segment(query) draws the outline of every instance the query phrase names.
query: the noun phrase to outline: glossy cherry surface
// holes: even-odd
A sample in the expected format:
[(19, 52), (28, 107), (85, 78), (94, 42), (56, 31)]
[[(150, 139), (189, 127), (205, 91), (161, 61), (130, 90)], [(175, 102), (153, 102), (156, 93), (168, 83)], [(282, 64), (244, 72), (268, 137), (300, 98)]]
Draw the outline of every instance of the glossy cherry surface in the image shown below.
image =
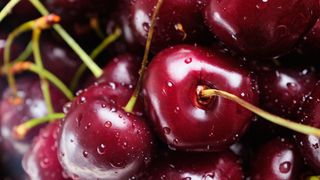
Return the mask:
[(254, 180), (265, 180), (269, 179), (278, 180), (292, 180), (298, 178), (301, 172), (303, 164), (301, 154), (300, 156), (299, 151), (294, 142), (286, 138), (277, 138), (263, 145), (260, 149), (256, 156), (252, 162), (251, 178)]
[(300, 1), (292, 0), (287, 1), (277, 0), (268, 0), (264, 1), (258, 0), (250, 0), (245, 2), (236, 0), (210, 0), (205, 10), (205, 16), (206, 22), (213, 34), (230, 47), (235, 49), (244, 54), (255, 56), (274, 56), (285, 53), (289, 50), (303, 37), (304, 33), (308, 32), (315, 23), (319, 15), (319, 0)]
[[(207, 0), (176, 0), (174, 1), (164, 1), (162, 6), (157, 17), (155, 32), (152, 42), (152, 49), (155, 51), (159, 51), (162, 49), (170, 46), (176, 44), (191, 42), (198, 42), (202, 40), (200, 39), (206, 38), (207, 33), (202, 17), (202, 10)], [(156, 6), (157, 0), (131, 0), (129, 6), (130, 6), (131, 26), (133, 32), (140, 43), (144, 44), (146, 43), (147, 35), (150, 25), (151, 21), (151, 17), (154, 11), (154, 7)]]
[(186, 179), (191, 180), (204, 179), (202, 180), (211, 179), (225, 179), (240, 180), (244, 178), (241, 166), (240, 159), (230, 152), (216, 153), (202, 153), (198, 154), (194, 153), (179, 153), (169, 152), (158, 159), (152, 166), (145, 179), (151, 180), (155, 179), (170, 180), (175, 179), (179, 180)]
[(25, 154), (22, 162), (24, 170), (27, 174), (30, 179), (36, 180), (40, 180), (44, 179), (49, 180), (59, 180), (68, 179), (60, 164), (58, 160), (57, 151), (57, 141), (59, 126), (59, 121), (48, 124), (48, 125), (40, 131), (39, 135), (35, 138), (32, 145), (26, 154)]
[[(320, 173), (320, 138), (310, 135), (304, 135), (298, 134), (296, 137), (297, 143), (304, 157), (308, 164), (315, 172)], [(320, 113), (320, 85), (318, 82), (312, 93), (304, 102), (302, 107), (301, 120), (302, 123), (310, 125), (314, 127), (320, 128), (320, 119), (319, 121)]]
[(95, 84), (95, 85), (80, 93), (71, 106), (63, 122), (61, 129), (61, 134), (59, 138), (59, 157), (63, 167), (71, 177), (83, 179), (127, 179), (133, 176), (138, 176), (149, 163), (151, 159), (153, 145), (153, 141), (151, 133), (148, 127), (141, 116), (125, 112), (122, 107), (126, 104), (127, 99), (124, 104), (124, 98), (129, 99), (132, 94), (121, 91), (114, 85)]
[[(5, 90), (1, 101), (0, 102), (0, 109), (1, 131), (1, 136), (3, 139), (3, 144), (4, 148), (8, 154), (20, 157), (22, 155), (26, 152), (29, 147), (34, 136), (38, 134), (40, 128), (38, 127), (33, 129), (29, 132), (24, 140), (18, 140), (14, 137), (13, 132), (13, 128), (18, 125), (24, 122), (33, 118), (37, 118), (45, 116), (47, 113), (47, 109), (43, 98), (39, 80), (33, 76), (26, 76), (17, 79), (17, 83), (18, 95), (22, 99), (22, 103), (17, 105), (11, 103), (12, 91), (8, 88)], [(55, 111), (61, 112), (63, 106), (67, 101), (67, 100), (60, 91), (55, 88), (50, 87), (51, 98)]]
[(260, 96), (260, 104), (262, 108), (266, 110), (281, 116), (289, 118), (295, 117), (297, 111), (298, 111), (302, 101), (304, 97), (310, 94), (314, 87), (317, 82), (318, 76), (316, 71), (314, 67), (306, 65), (297, 65), (299, 66), (291, 65), (285, 64), (281, 64), (281, 60), (279, 66), (274, 63), (270, 63), (266, 64), (259, 63), (255, 65), (254, 72), (257, 76), (259, 88)]
[(320, 44), (320, 19), (318, 19), (316, 23), (313, 27), (307, 34), (303, 39), (301, 46), (302, 46), (301, 49), (303, 52), (304, 53), (312, 56), (315, 55), (319, 56)]
[(214, 88), (234, 94), (253, 104), (257, 104), (257, 95), (255, 92), (256, 85), (253, 78), (248, 71), (238, 65), (236, 59), (218, 52), (211, 52), (197, 47), (185, 45), (181, 45), (167, 49), (161, 52), (153, 59), (148, 68), (144, 80), (144, 85), (143, 92), (145, 100), (145, 105), (150, 117), (159, 136), (173, 149), (178, 149), (192, 151), (218, 151), (226, 148), (237, 140), (244, 132), (253, 117), (253, 114), (231, 101), (219, 97), (215, 97), (208, 99), (199, 99), (199, 92), (200, 88)]

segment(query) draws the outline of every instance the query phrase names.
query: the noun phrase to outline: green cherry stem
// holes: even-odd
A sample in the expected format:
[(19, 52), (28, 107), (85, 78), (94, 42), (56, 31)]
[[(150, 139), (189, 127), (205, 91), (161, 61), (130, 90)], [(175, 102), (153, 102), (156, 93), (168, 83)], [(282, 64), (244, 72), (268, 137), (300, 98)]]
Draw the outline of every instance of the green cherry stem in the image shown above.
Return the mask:
[[(74, 51), (82, 60), (84, 62), (94, 75), (97, 78), (101, 76), (103, 72), (101, 68), (95, 63), (94, 62), (90, 57), (78, 44), (63, 28), (61, 25), (57, 24), (53, 26), (54, 29), (62, 38)], [(38, 11), (43, 15), (47, 15), (50, 13), (49, 12), (42, 3), (38, 0), (29, 0)]]
[[(33, 50), (34, 57), (36, 65), (41, 69), (44, 69), (41, 56), (40, 49), (40, 43), (41, 29), (37, 28), (33, 30), (32, 38)], [(41, 83), (41, 87), (45, 102), (49, 113), (54, 113), (54, 110), (52, 104), (49, 86), (49, 84), (46, 78), (41, 74), (39, 74), (40, 79)]]
[(63, 113), (53, 113), (44, 117), (32, 119), (26, 122), (15, 127), (14, 126), (13, 133), (13, 137), (14, 137), (19, 140), (23, 140), (28, 132), (29, 131), (33, 128), (37, 126), (45, 123), (50, 122), (57, 120), (59, 120), (65, 117), (65, 114)]
[(133, 110), (140, 92), (141, 91), (142, 81), (145, 71), (146, 67), (148, 63), (148, 58), (150, 50), (152, 40), (154, 31), (154, 29), (156, 22), (156, 18), (159, 12), (164, 0), (158, 0), (157, 5), (156, 3), (155, 9), (152, 15), (150, 26), (147, 37), (146, 45), (145, 49), (142, 63), (141, 68), (139, 72), (140, 77), (139, 78), (137, 85), (129, 101), (125, 107), (124, 108), (125, 111), (131, 113)]
[(12, 12), (12, 9), (22, 0), (10, 0), (2, 10), (1, 9), (0, 16), (0, 22), (2, 22), (5, 17)]
[(306, 179), (308, 180), (320, 180), (320, 176), (311, 176)]
[(23, 61), (29, 58), (31, 55), (33, 51), (32, 48), (32, 41), (30, 41), (27, 46), (19, 56), (18, 58), (17, 58), (13, 61), (14, 63)]
[[(121, 36), (122, 32), (120, 28), (116, 28), (114, 32), (103, 40), (92, 52), (90, 55), (90, 57), (94, 60), (102, 53), (105, 48), (115, 41)], [(86, 70), (87, 68), (86, 64), (83, 63), (77, 70), (73, 79), (70, 86), (71, 90), (75, 90), (80, 80), (80, 79)]]
[(298, 123), (293, 122), (288, 119), (282, 118), (276, 115), (274, 115), (260, 108), (253, 105), (237, 96), (227, 92), (221, 90), (213, 89), (205, 89), (200, 92), (201, 99), (202, 98), (209, 98), (215, 96), (221, 97), (232, 101), (236, 103), (250, 111), (260, 116), (266, 120), (278, 125), (282, 126), (300, 133), (309, 135), (314, 135), (320, 137), (320, 129)]
[[(53, 74), (45, 69), (40, 68), (31, 62), (25, 61), (27, 62), (19, 62), (15, 63), (10, 67), (9, 71), (13, 71), (11, 72), (15, 74), (18, 73), (25, 71), (29, 71), (37, 74), (41, 74), (60, 90), (69, 100), (73, 100), (74, 97), (73, 94), (63, 82)], [(8, 72), (6, 69), (2, 68), (0, 72), (3, 74), (9, 73)]]

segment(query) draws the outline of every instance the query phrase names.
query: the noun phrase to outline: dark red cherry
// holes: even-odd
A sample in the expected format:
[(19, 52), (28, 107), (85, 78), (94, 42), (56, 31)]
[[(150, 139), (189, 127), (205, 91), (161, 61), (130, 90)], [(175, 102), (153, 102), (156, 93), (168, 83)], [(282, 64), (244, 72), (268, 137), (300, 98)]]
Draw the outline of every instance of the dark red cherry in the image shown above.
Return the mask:
[(277, 65), (273, 63), (264, 64), (257, 62), (254, 72), (257, 73), (260, 96), (260, 104), (262, 108), (270, 112), (277, 114), (281, 116), (290, 118), (295, 117), (296, 113), (301, 105), (303, 98), (311, 93), (317, 81), (318, 77), (315, 68), (311, 66), (305, 65), (299, 65), (297, 66), (285, 64)]
[(58, 160), (57, 153), (57, 141), (59, 126), (59, 122), (51, 123), (41, 130), (38, 136), (34, 140), (32, 145), (28, 151), (24, 156), (22, 163), (24, 170), (27, 174), (30, 179), (34, 179), (59, 180), (68, 179), (60, 164)]
[[(15, 23), (20, 22), (18, 23), (23, 23), (23, 21), (30, 20), (34, 19), (41, 16), (40, 14), (32, 4), (27, 0), (22, 0), (14, 7), (9, 17), (10, 18), (10, 22)], [(0, 3), (0, 9), (1, 9), (11, 0), (2, 0)]]
[(256, 156), (252, 161), (251, 180), (266, 180), (270, 179), (277, 180), (289, 180), (298, 179), (302, 169), (303, 165), (302, 159), (298, 149), (292, 141), (286, 138), (276, 138), (261, 147)]
[[(301, 153), (305, 159), (307, 163), (315, 172), (320, 173), (320, 138), (315, 136), (309, 135), (305, 135), (297, 134), (296, 136), (297, 144), (298, 144), (301, 151)], [(320, 128), (320, 118), (319, 120), (320, 114), (320, 86), (319, 82), (318, 82), (311, 95), (305, 99), (305, 100), (302, 107), (301, 116), (301, 123), (309, 125), (315, 127)]]
[[(17, 84), (18, 94), (22, 101), (22, 103), (17, 105), (12, 104), (12, 94), (11, 90), (7, 87), (3, 94), (2, 100), (0, 102), (0, 110), (1, 130), (0, 130), (4, 148), (8, 154), (20, 157), (22, 155), (26, 152), (29, 147), (34, 136), (38, 134), (40, 127), (32, 129), (27, 135), (25, 139), (20, 141), (15, 138), (13, 134), (13, 128), (18, 125), (24, 122), (33, 118), (37, 118), (45, 116), (47, 113), (47, 109), (43, 98), (39, 80), (33, 76), (24, 76), (17, 79), (16, 84)], [(51, 95), (52, 103), (56, 112), (61, 112), (63, 106), (67, 101), (63, 94), (58, 90), (56, 88), (50, 87), (50, 91)]]
[(54, 74), (60, 79), (68, 85), (69, 85), (81, 63), (81, 61), (77, 55), (69, 48), (63, 44), (55, 40), (50, 40), (46, 39), (41, 42), (41, 51), (43, 62), (44, 65), (47, 70)]
[[(151, 48), (155, 51), (159, 51), (163, 49), (172, 45), (177, 44), (183, 43), (192, 42), (192, 43), (200, 41), (207, 36), (205, 25), (204, 25), (201, 12), (206, 3), (206, 0), (176, 0), (174, 1), (164, 1), (162, 6), (157, 17), (156, 25)], [(146, 43), (147, 35), (150, 25), (151, 21), (151, 17), (154, 11), (154, 7), (155, 7), (158, 1), (156, 0), (130, 0), (130, 5), (131, 27), (133, 32), (140, 43), (144, 45)]]
[(277, 0), (251, 0), (247, 1), (231, 0), (210, 0), (207, 7), (205, 9), (205, 18), (206, 22), (213, 34), (230, 47), (245, 55), (258, 56), (265, 56), (269, 57), (287, 53), (303, 36), (307, 32), (308, 32), (315, 23), (319, 15), (319, 0), (299, 1), (291, 0), (287, 1)]
[(247, 70), (239, 65), (235, 58), (216, 52), (210, 52), (202, 48), (186, 45), (181, 45), (164, 50), (157, 55), (150, 64), (145, 75), (143, 92), (145, 99), (145, 105), (156, 130), (158, 135), (173, 149), (193, 151), (219, 151), (226, 148), (235, 142), (244, 132), (253, 117), (253, 114), (233, 102), (220, 97), (215, 97), (207, 99), (202, 99), (198, 93), (203, 89), (213, 88), (226, 91), (240, 97), (253, 104), (257, 103), (256, 85), (253, 78)]
[(199, 179), (203, 180), (210, 179), (226, 179), (239, 180), (244, 179), (244, 177), (241, 166), (240, 159), (236, 157), (232, 152), (226, 151), (228, 152), (216, 153), (180, 153), (169, 152), (158, 159), (152, 166), (147, 174), (149, 174), (144, 178), (150, 180), (156, 179), (169, 180), (177, 179), (178, 180), (188, 180)]
[[(125, 112), (122, 107), (125, 103), (122, 102), (124, 97), (130, 98), (131, 94), (117, 90), (117, 85), (110, 89), (109, 85), (100, 84), (96, 84), (79, 94), (72, 104), (63, 122), (61, 129), (61, 134), (59, 138), (59, 158), (62, 166), (71, 177), (83, 179), (127, 179), (133, 176), (138, 176), (151, 160), (153, 145), (153, 141), (151, 133), (148, 127), (141, 116)], [(107, 94), (116, 94), (115, 97)]]
[(303, 53), (308, 54), (312, 56), (313, 56), (316, 54), (318, 57), (320, 54), (319, 52), (320, 48), (320, 19), (318, 19), (316, 23), (313, 27), (307, 34), (303, 39), (301, 45), (301, 49)]

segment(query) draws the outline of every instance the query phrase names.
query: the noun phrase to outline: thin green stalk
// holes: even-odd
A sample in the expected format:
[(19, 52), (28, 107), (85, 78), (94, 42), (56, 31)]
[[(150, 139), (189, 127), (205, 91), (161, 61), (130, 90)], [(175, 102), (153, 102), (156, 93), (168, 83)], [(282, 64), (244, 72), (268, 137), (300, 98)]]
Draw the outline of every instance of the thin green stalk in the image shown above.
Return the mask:
[(22, 0), (10, 0), (5, 7), (1, 10), (0, 15), (0, 22), (2, 22), (5, 17), (12, 12), (12, 9)]
[(33, 50), (32, 49), (32, 42), (30, 41), (27, 46), (24, 50), (19, 56), (18, 58), (17, 58), (13, 61), (14, 63), (23, 61), (28, 59), (31, 55)]
[[(44, 69), (41, 56), (40, 50), (40, 46), (39, 41), (40, 41), (41, 29), (35, 28), (33, 31), (32, 40), (33, 46), (33, 50), (35, 62), (38, 67), (42, 69)], [(40, 79), (41, 83), (41, 87), (45, 102), (46, 102), (46, 106), (48, 110), (49, 115), (50, 114), (54, 113), (54, 110), (52, 104), (50, 92), (49, 85), (48, 81), (45, 78), (42, 74), (39, 74)]]
[(53, 114), (48, 114), (47, 116), (39, 118), (32, 119), (26, 122), (15, 127), (13, 131), (14, 136), (16, 139), (20, 139), (20, 140), (25, 138), (25, 136), (29, 130), (30, 131), (33, 128), (45, 123), (50, 122), (51, 122), (54, 120), (59, 120), (65, 117), (65, 114), (63, 113), (51, 113)]
[[(94, 75), (97, 78), (101, 76), (103, 72), (103, 70), (96, 64), (94, 62), (90, 57), (78, 44), (63, 28), (61, 25), (57, 24), (53, 26), (54, 29), (64, 40), (73, 50), (82, 60), (84, 62)], [(50, 13), (49, 12), (42, 3), (38, 0), (29, 0), (36, 8), (42, 15), (47, 15)]]
[[(121, 33), (122, 33), (120, 28), (116, 28), (116, 29), (113, 34), (110, 35), (102, 41), (102, 43), (95, 48), (90, 55), (90, 56), (94, 61), (103, 51), (107, 47), (112, 43), (118, 39), (121, 35)], [(80, 80), (80, 79), (84, 73), (87, 69), (86, 63), (85, 65), (83, 62), (76, 72), (73, 79), (71, 83), (71, 90), (75, 90)]]
[(142, 84), (142, 80), (144, 76), (145, 70), (148, 63), (148, 58), (152, 40), (154, 31), (154, 29), (156, 22), (156, 18), (159, 12), (164, 0), (158, 0), (157, 4), (156, 4), (154, 12), (153, 12), (148, 33), (145, 50), (144, 54), (141, 68), (139, 72), (140, 76), (134, 92), (124, 109), (127, 112), (132, 112), (136, 103), (138, 97), (141, 89)]

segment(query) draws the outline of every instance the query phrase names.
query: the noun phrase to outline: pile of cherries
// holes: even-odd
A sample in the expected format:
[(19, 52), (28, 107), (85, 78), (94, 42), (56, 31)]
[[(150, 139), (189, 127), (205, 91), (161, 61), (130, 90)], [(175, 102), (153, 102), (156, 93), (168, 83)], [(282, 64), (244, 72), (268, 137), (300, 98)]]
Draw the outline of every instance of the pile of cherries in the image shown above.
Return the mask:
[[(82, 179), (133, 180), (137, 179), (164, 180), (234, 180), (241, 179), (264, 180), (320, 179), (320, 136), (315, 133), (301, 133), (305, 127), (320, 128), (320, 68), (320, 18), (320, 4), (319, 0), (122, 0), (21, 0), (0, 24), (0, 179), (24, 179), (41, 180)], [(14, 74), (16, 95), (6, 77), (10, 71), (4, 62), (8, 40), (15, 28), (26, 22), (42, 17), (44, 13), (33, 2), (43, 3), (44, 7), (61, 18), (60, 24), (75, 41), (70, 45), (79, 44), (89, 55), (106, 38), (117, 29), (121, 29), (121, 36), (105, 49), (91, 64), (101, 67), (99, 76), (93, 76), (89, 71), (83, 74), (75, 87), (71, 88), (76, 97), (71, 99), (52, 81), (49, 86), (51, 103), (55, 114), (50, 113), (44, 94), (44, 80), (35, 73), (20, 71)], [(61, 36), (52, 27), (41, 34), (40, 49), (44, 70), (52, 73), (62, 83), (70, 88), (82, 63), (83, 56), (64, 42), (66, 38)], [(18, 58), (27, 47), (32, 33), (26, 33), (15, 40), (10, 48), (11, 60)], [(270, 122), (275, 117), (287, 118), (282, 127)], [(36, 56), (29, 55), (26, 59), (18, 60), (17, 64), (26, 65), (20, 62), (36, 62)], [(255, 110), (267, 115), (263, 119), (247, 106), (254, 106)], [(7, 6), (10, 0), (0, 0), (0, 10)], [(23, 129), (32, 122), (37, 124), (30, 129)], [(58, 113), (62, 117), (47, 120)], [(25, 131), (20, 138), (19, 134), (18, 127)], [(292, 130), (291, 122), (296, 124), (296, 130)], [(146, 58), (150, 61), (145, 68)], [(19, 101), (12, 100), (19, 97)]]

